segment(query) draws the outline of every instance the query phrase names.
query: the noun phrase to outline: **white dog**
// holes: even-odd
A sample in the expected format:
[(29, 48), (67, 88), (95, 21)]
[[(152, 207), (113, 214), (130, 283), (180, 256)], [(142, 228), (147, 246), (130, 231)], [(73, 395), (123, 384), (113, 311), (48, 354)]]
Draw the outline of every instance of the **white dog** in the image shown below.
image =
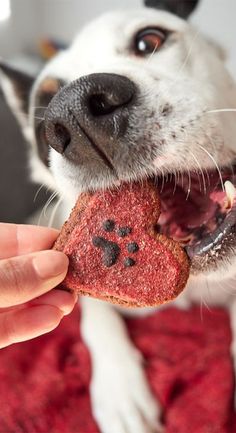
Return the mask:
[[(142, 8), (138, 10), (108, 13), (97, 19), (83, 29), (69, 49), (61, 53), (48, 64), (34, 83), (32, 79), (2, 63), (2, 86), (7, 99), (17, 118), (30, 145), (31, 172), (34, 180), (47, 185), (60, 194), (63, 208), (57, 222), (58, 227), (64, 222), (81, 191), (109, 187), (125, 181), (155, 176), (161, 194), (163, 211), (159, 229), (186, 246), (192, 265), (188, 286), (174, 304), (186, 309), (191, 303), (203, 301), (209, 305), (223, 305), (231, 310), (233, 336), (232, 352), (236, 360), (236, 300), (234, 296), (236, 253), (236, 201), (235, 197), (236, 175), (236, 116), (230, 110), (236, 107), (236, 86), (224, 66), (224, 53), (215, 43), (201, 36), (185, 20), (198, 1), (153, 0), (145, 3), (153, 9)], [(94, 415), (103, 433), (148, 433), (161, 431), (161, 410), (154, 401), (142, 369), (142, 360), (128, 338), (122, 319), (123, 312), (106, 303), (85, 298), (81, 300), (83, 309), (82, 332), (91, 354), (93, 369), (91, 396)], [(150, 312), (141, 310), (135, 313), (144, 314)]]

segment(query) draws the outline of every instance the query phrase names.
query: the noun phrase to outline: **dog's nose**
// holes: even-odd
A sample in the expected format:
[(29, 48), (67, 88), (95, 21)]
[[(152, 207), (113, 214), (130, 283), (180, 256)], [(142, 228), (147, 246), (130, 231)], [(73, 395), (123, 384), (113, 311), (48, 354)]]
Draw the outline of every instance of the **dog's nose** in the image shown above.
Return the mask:
[(136, 87), (134, 83), (126, 77), (115, 74), (102, 73), (85, 76), (71, 83), (58, 92), (52, 100), (47, 109), (45, 115), (45, 128), (47, 141), (50, 146), (58, 152), (74, 162), (79, 163), (85, 163), (86, 160), (96, 159), (101, 161), (111, 168), (113, 167), (112, 162), (118, 139), (124, 137), (128, 125), (130, 110), (135, 101)]

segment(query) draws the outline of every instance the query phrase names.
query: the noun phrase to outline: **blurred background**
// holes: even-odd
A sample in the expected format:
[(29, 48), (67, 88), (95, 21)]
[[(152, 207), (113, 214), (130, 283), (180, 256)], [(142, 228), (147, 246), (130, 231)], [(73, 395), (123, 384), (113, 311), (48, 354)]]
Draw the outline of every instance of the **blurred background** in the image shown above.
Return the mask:
[[(11, 62), (27, 72), (35, 75), (39, 72), (47, 58), (53, 53), (55, 45), (61, 47), (68, 44), (83, 25), (92, 18), (106, 10), (137, 7), (141, 6), (141, 0), (80, 0), (0, 0), (0, 57)], [(8, 109), (0, 92), (0, 221), (23, 223), (29, 215), (47, 199), (47, 193), (43, 190), (34, 198), (39, 187), (30, 183), (27, 170), (26, 146), (16, 123)], [(200, 6), (192, 18), (193, 23), (197, 25), (201, 30), (215, 39), (228, 50), (228, 67), (236, 78), (236, 29), (235, 25), (236, 9), (236, 0), (201, 0)]]

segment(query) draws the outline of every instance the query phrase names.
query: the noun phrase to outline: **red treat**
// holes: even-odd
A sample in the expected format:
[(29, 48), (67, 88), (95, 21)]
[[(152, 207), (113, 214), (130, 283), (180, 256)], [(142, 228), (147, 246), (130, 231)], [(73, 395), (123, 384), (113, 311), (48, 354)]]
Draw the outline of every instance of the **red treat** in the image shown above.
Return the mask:
[(159, 195), (155, 186), (150, 182), (141, 183), (125, 184), (121, 187), (110, 191), (81, 195), (69, 219), (64, 225), (54, 248), (65, 253), (70, 259), (69, 271), (63, 283), (64, 288), (75, 290), (80, 294), (94, 297), (122, 305), (134, 307), (153, 306), (172, 300), (182, 291), (186, 284), (189, 274), (189, 262), (187, 256), (178, 243), (157, 232), (156, 227), (161, 212)]

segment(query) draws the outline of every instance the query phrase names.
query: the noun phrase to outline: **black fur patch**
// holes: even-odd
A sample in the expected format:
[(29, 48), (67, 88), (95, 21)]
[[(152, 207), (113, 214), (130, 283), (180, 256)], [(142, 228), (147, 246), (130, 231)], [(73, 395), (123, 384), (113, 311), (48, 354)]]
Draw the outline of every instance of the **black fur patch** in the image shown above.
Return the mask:
[(0, 62), (0, 69), (6, 76), (12, 84), (17, 98), (20, 103), (21, 108), (24, 114), (28, 114), (29, 106), (29, 100), (30, 92), (34, 82), (35, 78), (26, 73), (27, 72), (20, 71), (8, 64)]
[(158, 9), (165, 10), (179, 16), (179, 17), (184, 18), (186, 19), (193, 11), (196, 7), (199, 2), (199, 0), (144, 0), (145, 6), (150, 7)]

